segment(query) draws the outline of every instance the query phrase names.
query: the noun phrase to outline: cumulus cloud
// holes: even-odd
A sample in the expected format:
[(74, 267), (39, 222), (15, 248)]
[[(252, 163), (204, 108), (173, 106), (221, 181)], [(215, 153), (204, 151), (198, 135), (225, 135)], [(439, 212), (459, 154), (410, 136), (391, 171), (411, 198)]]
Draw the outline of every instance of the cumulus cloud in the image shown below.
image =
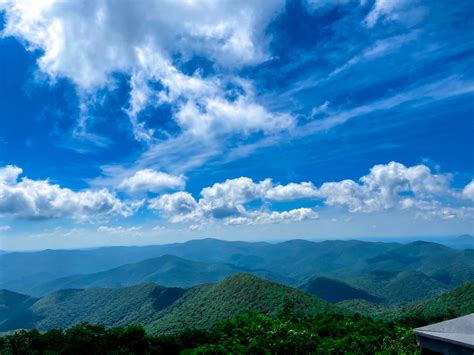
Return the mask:
[[(180, 128), (191, 137), (211, 139), (219, 135), (231, 133), (247, 136), (255, 132), (262, 132), (269, 134), (289, 129), (295, 126), (295, 118), (285, 113), (273, 113), (257, 102), (251, 84), (244, 80), (233, 77), (228, 78), (218, 77), (202, 78), (199, 73), (187, 75), (179, 71), (163, 57), (149, 49), (139, 50), (139, 61), (141, 69), (133, 73), (131, 80), (132, 87), (129, 114), (138, 134), (149, 139), (153, 132), (146, 131), (143, 125), (138, 122), (138, 115), (146, 107), (150, 105), (173, 104), (177, 106), (173, 117)], [(150, 82), (160, 82), (165, 89), (157, 92), (151, 88)]]
[(149, 49), (167, 58), (177, 52), (189, 57), (194, 54), (205, 55), (225, 65), (236, 65), (257, 63), (267, 57), (264, 31), (269, 22), (284, 8), (284, 0), (258, 2), (242, 1), (223, 2), (207, 1), (146, 1), (138, 2), (129, 0), (121, 1), (119, 5), (111, 1), (102, 0), (93, 2), (87, 1), (66, 2), (62, 1), (25, 1), (4, 3), (2, 7), (6, 10), (6, 23), (4, 33), (25, 40), (30, 49), (40, 49), (44, 51), (38, 62), (40, 69), (52, 77), (67, 77), (83, 88), (102, 86), (114, 72), (131, 72), (136, 69), (141, 49)]
[(254, 102), (253, 98), (247, 93), (244, 95), (239, 95), (237, 99), (233, 101), (226, 100), (223, 95), (216, 97), (203, 97), (201, 100), (195, 101), (188, 100), (186, 104), (182, 106), (176, 116), (178, 124), (188, 132), (195, 136), (204, 136), (209, 135), (209, 131), (213, 135), (229, 132), (238, 133), (248, 136), (252, 133), (261, 131), (266, 133), (279, 132), (290, 128), (295, 125), (295, 119), (291, 115), (283, 113), (271, 113), (262, 106)]
[(226, 219), (226, 223), (230, 225), (247, 225), (270, 224), (280, 223), (301, 222), (306, 220), (317, 219), (319, 218), (319, 214), (313, 210), (309, 208), (299, 208), (281, 212), (276, 211), (268, 212), (256, 211), (251, 213), (246, 217), (234, 217)]
[[(182, 222), (214, 220), (220, 220), (229, 225), (243, 225), (294, 222), (318, 218), (318, 213), (309, 208), (298, 208), (286, 211), (271, 211), (271, 203), (308, 199), (322, 202), (329, 206), (338, 206), (346, 208), (352, 213), (372, 213), (387, 210), (415, 210), (419, 216), (444, 219), (459, 218), (463, 219), (472, 217), (472, 208), (460, 206), (454, 207), (444, 204), (444, 200), (449, 199), (458, 204), (460, 197), (469, 198), (474, 183), (469, 183), (461, 193), (450, 187), (451, 176), (447, 174), (435, 174), (425, 165), (408, 166), (395, 162), (373, 166), (368, 174), (356, 181), (347, 179), (337, 182), (325, 182), (318, 189), (312, 182), (292, 183), (285, 185), (274, 185), (270, 178), (257, 182), (247, 177), (243, 177), (227, 180), (202, 189), (198, 200), (186, 192), (167, 194), (150, 201), (150, 208), (160, 211), (173, 223)], [(249, 204), (255, 201), (260, 201), (260, 207), (256, 208), (250, 208)]]
[[(149, 207), (163, 213), (172, 223), (196, 221), (220, 220), (230, 225), (247, 224), (265, 224), (287, 222), (300, 222), (304, 220), (318, 218), (318, 214), (310, 208), (300, 208), (282, 212), (261, 210), (249, 210), (246, 205), (252, 201), (269, 199), (280, 200), (296, 199), (309, 196), (310, 184), (306, 183), (283, 186), (279, 185), (274, 187), (270, 179), (266, 179), (257, 183), (246, 176), (234, 179), (229, 179), (221, 183), (216, 183), (209, 187), (203, 188), (200, 193), (200, 197), (198, 201), (190, 194), (186, 192), (179, 192), (163, 195), (150, 201)], [(302, 191), (298, 191), (298, 186), (302, 186)]]
[(167, 174), (163, 172), (157, 171), (150, 169), (144, 169), (138, 171), (133, 175), (125, 179), (119, 184), (118, 188), (126, 191), (130, 193), (137, 193), (152, 192), (156, 193), (168, 189), (183, 189), (185, 185), (185, 180), (184, 176), (180, 175), (179, 176)]
[(462, 192), (462, 195), (464, 199), (474, 200), (474, 180), (473, 180), (465, 186)]
[(198, 220), (202, 215), (202, 210), (192, 195), (186, 192), (178, 192), (171, 194), (165, 194), (157, 198), (151, 199), (148, 206), (152, 209), (161, 211), (173, 223), (178, 223), (180, 222)]
[[(14, 36), (23, 41), (29, 50), (40, 49), (43, 53), (38, 60), (38, 68), (53, 81), (57, 78), (68, 78), (75, 84), (83, 98), (112, 83), (114, 73), (124, 73), (130, 76), (130, 107), (127, 109), (136, 139), (150, 143), (154, 138), (154, 131), (138, 116), (145, 107), (169, 103), (176, 106), (174, 118), (182, 130), (201, 137), (221, 133), (236, 132), (246, 134), (259, 131), (268, 132), (291, 128), (294, 124), (294, 118), (287, 114), (270, 112), (255, 100), (250, 84), (237, 78), (213, 77), (204, 78), (198, 73), (186, 74), (179, 70), (174, 62), (178, 54), (183, 62), (196, 55), (206, 57), (221, 67), (230, 68), (256, 64), (268, 58), (265, 28), (284, 8), (285, 0), (220, 2), (216, 1), (140, 1), (124, 0), (119, 4), (106, 0), (92, 1), (8, 2), (0, 5), (5, 10), (6, 18), (3, 36)], [(87, 127), (83, 116), (80, 123), (82, 128)], [(228, 89), (230, 83), (239, 90)], [(88, 100), (84, 99), (83, 106), (87, 106)]]
[(23, 172), (24, 171), (20, 168), (15, 166), (9, 165), (0, 168), (0, 183), (7, 184), (12, 185), (10, 184), (15, 184), (18, 178)]
[(369, 174), (360, 178), (360, 183), (352, 180), (346, 180), (339, 182), (329, 182), (322, 185), (319, 190), (320, 195), (325, 199), (325, 203), (331, 206), (338, 205), (347, 207), (352, 212), (371, 212), (398, 207), (407, 207), (410, 201), (403, 197), (401, 193), (407, 193), (412, 194), (417, 198), (428, 198), (434, 196), (450, 195), (452, 193), (449, 187), (449, 176), (440, 174), (432, 174), (429, 168), (424, 165), (419, 165), (411, 167), (407, 167), (402, 164), (394, 162), (391, 162), (385, 165), (376, 165), (371, 169)]
[(271, 180), (267, 179), (255, 184), (252, 179), (245, 177), (241, 177), (236, 179), (229, 179), (222, 183), (217, 183), (209, 187), (204, 188), (201, 192), (201, 197), (199, 204), (204, 211), (217, 218), (223, 218), (235, 215), (239, 215), (245, 213), (245, 209), (244, 204), (262, 198), (271, 186)]
[(18, 179), (23, 169), (13, 166), (0, 167), (0, 215), (6, 215), (22, 219), (42, 219), (66, 217), (82, 220), (108, 218), (119, 215), (130, 216), (140, 203), (124, 203), (112, 193), (106, 189), (96, 190), (85, 190), (76, 192), (45, 180), (33, 180), (26, 177)]
[(318, 196), (318, 192), (316, 187), (310, 182), (303, 182), (301, 183), (290, 183), (286, 185), (278, 185), (271, 188), (266, 191), (265, 197), (267, 200), (282, 201), (286, 201), (299, 199), (310, 198), (314, 198)]

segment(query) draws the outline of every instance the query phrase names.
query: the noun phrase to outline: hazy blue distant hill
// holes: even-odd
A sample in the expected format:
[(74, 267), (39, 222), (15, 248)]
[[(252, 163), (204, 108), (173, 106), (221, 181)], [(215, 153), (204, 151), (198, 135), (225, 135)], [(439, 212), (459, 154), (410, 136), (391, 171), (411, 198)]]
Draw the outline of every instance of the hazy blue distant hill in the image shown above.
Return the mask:
[(356, 299), (364, 300), (377, 303), (381, 302), (383, 299), (372, 295), (360, 289), (355, 288), (345, 283), (332, 279), (324, 277), (316, 277), (299, 287), (299, 289), (331, 303), (337, 303), (345, 300)]
[[(417, 271), (411, 277), (421, 279), (423, 285), (431, 284), (435, 294), (474, 279), (474, 249), (458, 250), (436, 243), (420, 241), (405, 244), (397, 243), (369, 242), (354, 240), (336, 240), (317, 242), (294, 240), (273, 244), (269, 243), (231, 242), (214, 239), (204, 239), (166, 245), (139, 247), (111, 247), (86, 250), (50, 250), (28, 253), (11, 253), (0, 255), (0, 287), (27, 294), (34, 294), (64, 287), (115, 286), (131, 284), (147, 281), (155, 281), (169, 285), (187, 286), (193, 284), (190, 280), (214, 281), (226, 275), (232, 269), (236, 271), (251, 271), (260, 276), (290, 285), (302, 284), (308, 281), (315, 275), (336, 279), (394, 304), (415, 301), (429, 296), (419, 288), (403, 297), (396, 294), (398, 273)], [(173, 255), (188, 261), (169, 262), (169, 270), (155, 261), (144, 262), (148, 259), (155, 259), (166, 255)], [(156, 263), (154, 267), (148, 268), (147, 263)], [(123, 266), (127, 264), (135, 264), (145, 262), (141, 265)], [(184, 271), (178, 276), (180, 267)], [(171, 283), (174, 279), (180, 282)]]
[[(417, 300), (422, 294), (426, 298), (432, 297), (450, 288), (456, 287), (464, 282), (474, 279), (474, 250), (455, 250), (446, 246), (435, 243), (418, 241), (399, 246), (389, 251), (366, 260), (366, 266), (352, 280), (352, 284), (362, 288), (371, 293), (389, 298), (394, 297), (393, 293), (405, 282), (410, 282), (415, 288), (406, 292), (404, 297), (397, 297), (397, 303)], [(428, 292), (422, 288), (430, 284)]]
[(0, 331), (3, 329), (15, 329), (23, 326), (27, 326), (31, 325), (32, 318), (31, 318), (26, 310), (38, 300), (38, 298), (34, 298), (29, 296), (6, 290), (0, 290)]
[(128, 264), (109, 270), (97, 273), (81, 275), (75, 275), (57, 279), (50, 281), (31, 289), (30, 293), (34, 295), (43, 295), (58, 290), (68, 288), (113, 287), (121, 287), (134, 285), (142, 283), (153, 282), (163, 286), (174, 287), (189, 287), (201, 284), (218, 282), (225, 277), (238, 272), (250, 272), (261, 277), (281, 283), (290, 284), (296, 284), (297, 281), (263, 270), (252, 270), (230, 264), (220, 263), (207, 263), (188, 260), (172, 255), (165, 255), (155, 258), (148, 259), (132, 264)]
[(84, 250), (48, 250), (33, 252), (16, 252), (0, 255), (0, 287), (26, 293), (33, 287), (39, 286), (48, 281), (71, 275), (95, 273), (111, 269), (125, 264), (134, 263), (147, 259), (170, 254), (196, 261), (211, 262), (230, 262), (232, 255), (240, 253), (246, 255), (268, 243), (227, 242), (215, 239), (203, 239), (186, 242), (162, 245), (135, 247), (106, 247)]
[(465, 234), (460, 236), (452, 238), (446, 239), (442, 242), (447, 245), (453, 248), (462, 249), (474, 249), (474, 237), (468, 234)]
[(464, 234), (454, 238), (455, 242), (464, 243), (470, 243), (474, 248), (474, 237), (468, 234)]
[(38, 299), (33, 299), (23, 295), (14, 294), (15, 302), (10, 302), (17, 311), (6, 313), (0, 327), (0, 332), (18, 328), (26, 328), (35, 327), (42, 330), (60, 327), (69, 327), (83, 321), (111, 326), (121, 326), (132, 323), (141, 323), (152, 332), (173, 332), (187, 327), (202, 328), (212, 327), (219, 320), (231, 318), (237, 314), (251, 309), (271, 314), (285, 311), (286, 304), (292, 304), (291, 310), (313, 315), (329, 310), (331, 306), (324, 302), (295, 289), (265, 280), (249, 274), (238, 273), (215, 284), (202, 285), (189, 289), (163, 287), (155, 284), (145, 284), (122, 288), (112, 288), (70, 289), (58, 291)]

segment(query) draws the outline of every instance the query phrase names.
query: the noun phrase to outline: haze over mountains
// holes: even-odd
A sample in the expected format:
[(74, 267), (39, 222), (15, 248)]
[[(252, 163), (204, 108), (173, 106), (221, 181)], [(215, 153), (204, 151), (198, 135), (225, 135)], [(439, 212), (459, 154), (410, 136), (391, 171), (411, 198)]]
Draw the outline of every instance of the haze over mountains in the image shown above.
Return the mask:
[(207, 263), (189, 260), (172, 255), (167, 254), (159, 257), (147, 259), (139, 262), (124, 265), (105, 271), (90, 274), (69, 276), (53, 280), (31, 289), (31, 294), (40, 295), (46, 294), (53, 291), (68, 288), (113, 287), (120, 287), (140, 284), (141, 283), (153, 282), (164, 286), (189, 287), (206, 283), (216, 282), (227, 276), (240, 272), (248, 272), (276, 282), (287, 284), (297, 284), (296, 280), (264, 270), (254, 270), (225, 263)]
[(231, 242), (213, 239), (204, 239), (174, 244), (140, 247), (112, 247), (83, 250), (48, 250), (36, 252), (0, 254), (0, 288), (38, 297), (61, 289), (103, 287), (121, 287), (153, 282), (160, 285), (185, 288), (201, 284), (216, 282), (232, 274), (244, 272), (290, 286), (301, 286), (309, 292), (331, 302), (359, 298), (364, 300), (386, 304), (401, 304), (431, 298), (474, 278), (474, 249), (456, 250), (440, 244), (420, 241), (404, 244), (399, 243), (365, 242), (355, 240), (345, 241), (340, 240), (317, 242), (294, 240), (275, 244), (260, 242)]
[(383, 307), (368, 303), (362, 306), (358, 303), (343, 302), (337, 305), (333, 305), (299, 290), (261, 279), (249, 274), (239, 273), (228, 277), (217, 283), (197, 286), (190, 289), (169, 288), (150, 283), (122, 288), (93, 288), (84, 290), (76, 289), (61, 290), (40, 298), (36, 298), (4, 290), (0, 290), (0, 332), (22, 328), (36, 328), (43, 330), (61, 327), (69, 327), (84, 321), (92, 323), (102, 324), (108, 327), (140, 323), (152, 334), (160, 334), (173, 333), (186, 328), (209, 329), (216, 325), (219, 321), (232, 318), (238, 314), (251, 309), (268, 315), (289, 314), (314, 316), (325, 312), (342, 313), (362, 312), (386, 320), (420, 316), (441, 317), (463, 315), (474, 311), (474, 282), (469, 282), (451, 291), (428, 301), (409, 304), (403, 307)]

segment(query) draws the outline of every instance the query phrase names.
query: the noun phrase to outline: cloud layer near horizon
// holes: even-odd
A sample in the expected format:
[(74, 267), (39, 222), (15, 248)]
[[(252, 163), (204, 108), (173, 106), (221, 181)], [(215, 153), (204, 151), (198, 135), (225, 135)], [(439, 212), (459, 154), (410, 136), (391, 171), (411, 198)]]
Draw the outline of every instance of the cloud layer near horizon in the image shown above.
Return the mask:
[[(19, 179), (23, 169), (13, 166), (0, 167), (0, 214), (19, 219), (71, 218), (83, 221), (93, 221), (109, 219), (115, 216), (130, 216), (139, 208), (145, 205), (173, 223), (205, 223), (211, 220), (231, 225), (295, 222), (318, 218), (317, 207), (319, 201), (330, 207), (342, 207), (353, 213), (371, 213), (386, 210), (402, 210), (411, 209), (422, 217), (447, 219), (460, 218), (474, 218), (472, 207), (467, 206), (463, 201), (473, 200), (472, 189), (473, 181), (460, 190), (450, 187), (450, 174), (433, 174), (426, 165), (407, 167), (399, 163), (392, 162), (373, 166), (369, 173), (357, 181), (347, 180), (336, 182), (325, 182), (318, 188), (311, 182), (291, 183), (284, 185), (274, 184), (270, 178), (257, 182), (247, 177), (227, 180), (202, 189), (198, 200), (186, 191), (156, 194), (165, 189), (184, 189), (184, 177), (176, 177), (160, 172), (148, 170), (139, 171), (122, 182), (117, 188), (148, 195), (146, 201), (127, 198), (107, 189), (94, 190), (88, 189), (76, 192), (45, 180), (32, 180), (26, 177)], [(314, 208), (300, 207), (285, 210), (272, 210), (272, 203), (290, 202), (313, 201)]]

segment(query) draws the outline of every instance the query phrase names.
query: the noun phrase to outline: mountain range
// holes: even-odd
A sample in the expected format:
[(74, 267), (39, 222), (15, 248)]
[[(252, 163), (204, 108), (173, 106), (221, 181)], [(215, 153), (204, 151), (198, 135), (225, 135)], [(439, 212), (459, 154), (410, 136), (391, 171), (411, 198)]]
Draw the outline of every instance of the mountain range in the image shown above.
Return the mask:
[(31, 294), (36, 295), (43, 295), (58, 290), (70, 288), (115, 287), (121, 287), (134, 285), (151, 282), (170, 287), (183, 287), (187, 288), (198, 285), (208, 283), (214, 283), (230, 275), (241, 272), (247, 272), (261, 277), (270, 280), (285, 284), (296, 284), (298, 281), (286, 277), (263, 270), (253, 270), (225, 263), (207, 263), (189, 260), (172, 255), (164, 255), (159, 257), (147, 259), (139, 262), (124, 265), (108, 270), (96, 273), (74, 275), (52, 280), (31, 289)]
[[(150, 283), (127, 287), (113, 288), (70, 289), (57, 291), (40, 298), (32, 297), (4, 290), (0, 290), (0, 331), (8, 331), (21, 328), (36, 328), (40, 330), (69, 327), (82, 322), (102, 324), (108, 327), (123, 326), (133, 323), (141, 323), (150, 334), (169, 334), (189, 328), (200, 329), (210, 329), (220, 321), (232, 318), (245, 311), (252, 310), (268, 315), (301, 316), (315, 316), (328, 312), (337, 313), (360, 312), (362, 308), (352, 301), (332, 305), (300, 290), (262, 279), (250, 274), (240, 273), (228, 277), (216, 283), (197, 286), (187, 289), (172, 287), (165, 287)], [(414, 319), (419, 316), (425, 319), (441, 319), (467, 314), (474, 312), (474, 282), (472, 281), (428, 301), (419, 302), (399, 307), (370, 308), (373, 303), (366, 302), (365, 309), (362, 313), (387, 320)], [(313, 280), (320, 284), (322, 280)]]
[[(474, 278), (474, 249), (456, 250), (441, 244), (419, 241), (405, 244), (338, 240), (318, 242), (295, 240), (275, 244), (269, 243), (231, 242), (213, 239), (204, 239), (174, 244), (140, 247), (112, 247), (82, 250), (48, 250), (37, 252), (9, 253), (0, 255), (0, 288), (39, 297), (54, 291), (70, 288), (121, 287), (153, 282), (166, 286), (185, 288), (205, 283), (213, 283), (235, 273), (244, 272), (290, 286), (301, 286), (315, 279), (324, 278), (333, 280), (326, 296), (320, 293), (316, 295), (332, 302), (341, 300), (332, 298), (331, 294), (339, 293), (342, 284), (346, 285), (345, 300), (357, 297), (368, 300), (373, 297), (383, 303), (395, 305), (431, 298)], [(353, 290), (365, 292), (361, 294)]]
[(84, 321), (103, 324), (107, 326), (122, 326), (132, 323), (142, 323), (148, 331), (155, 333), (167, 333), (186, 328), (199, 328), (206, 329), (211, 327), (221, 320), (230, 318), (246, 310), (254, 310), (270, 315), (285, 311), (285, 304), (290, 303), (295, 311), (310, 315), (316, 315), (332, 308), (329, 304), (293, 288), (268, 281), (249, 274), (239, 273), (228, 277), (218, 283), (202, 285), (187, 289), (171, 287), (165, 287), (150, 283), (121, 288), (108, 288), (70, 289), (57, 291), (40, 298), (36, 298), (4, 290), (0, 291), (0, 332), (21, 328), (36, 328), (43, 330), (61, 327), (68, 327)]

